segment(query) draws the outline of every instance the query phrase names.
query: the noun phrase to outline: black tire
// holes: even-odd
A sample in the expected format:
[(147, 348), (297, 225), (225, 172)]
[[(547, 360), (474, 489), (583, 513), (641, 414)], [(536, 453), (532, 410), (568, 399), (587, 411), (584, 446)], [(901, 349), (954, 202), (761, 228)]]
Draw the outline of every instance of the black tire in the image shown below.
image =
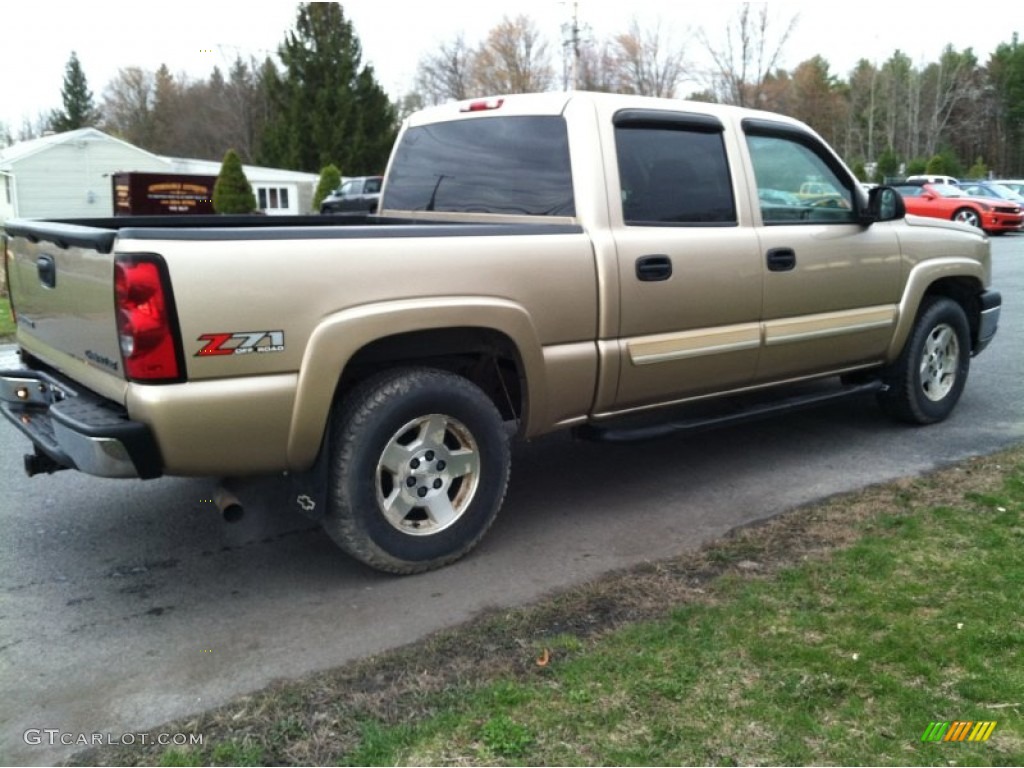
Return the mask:
[(375, 569), (400, 574), (423, 572), (449, 564), (473, 549), (494, 521), (505, 496), (510, 470), (509, 438), (498, 410), (481, 389), (463, 377), (444, 371), (425, 368), (405, 368), (385, 372), (363, 382), (349, 394), (332, 425), (329, 506), (324, 526), (327, 532), (344, 551)]
[(969, 207), (965, 207), (955, 211), (951, 220), (968, 224), (979, 229), (981, 228), (981, 218), (977, 211)]
[(884, 371), (883, 379), (888, 388), (879, 394), (879, 402), (887, 414), (898, 420), (919, 425), (935, 423), (948, 417), (961, 397), (968, 376), (971, 353), (969, 325), (963, 308), (950, 298), (932, 296), (923, 303), (909, 337), (898, 359)]

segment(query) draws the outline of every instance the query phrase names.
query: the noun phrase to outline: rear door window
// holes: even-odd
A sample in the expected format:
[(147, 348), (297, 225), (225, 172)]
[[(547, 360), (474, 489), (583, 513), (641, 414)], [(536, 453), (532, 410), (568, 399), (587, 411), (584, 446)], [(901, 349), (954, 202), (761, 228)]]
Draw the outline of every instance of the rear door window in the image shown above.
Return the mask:
[(674, 123), (670, 117), (644, 111), (637, 111), (616, 116), (616, 148), (619, 171), (623, 218), (627, 225), (690, 225), (721, 226), (736, 225), (736, 210), (721, 126), (717, 121), (682, 120)]

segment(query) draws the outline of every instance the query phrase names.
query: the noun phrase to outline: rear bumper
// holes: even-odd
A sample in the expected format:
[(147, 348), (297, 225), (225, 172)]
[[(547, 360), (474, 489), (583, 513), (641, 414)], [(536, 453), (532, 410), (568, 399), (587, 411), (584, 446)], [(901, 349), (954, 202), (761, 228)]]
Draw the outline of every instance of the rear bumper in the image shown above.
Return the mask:
[(148, 425), (130, 420), (122, 407), (77, 386), (50, 371), (28, 367), (20, 359), (15, 351), (0, 354), (0, 412), (32, 442), (37, 451), (63, 467), (74, 468), (91, 475), (116, 478), (154, 478), (162, 475), (162, 462), (159, 450)]

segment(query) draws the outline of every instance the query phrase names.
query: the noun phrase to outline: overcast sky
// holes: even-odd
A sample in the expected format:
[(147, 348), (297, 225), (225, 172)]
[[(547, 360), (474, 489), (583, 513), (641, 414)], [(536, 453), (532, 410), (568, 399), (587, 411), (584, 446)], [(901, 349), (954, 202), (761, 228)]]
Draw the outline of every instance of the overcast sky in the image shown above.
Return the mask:
[[(65, 66), (72, 50), (76, 51), (98, 105), (104, 88), (121, 67), (137, 66), (154, 71), (165, 62), (172, 72), (205, 79), (216, 64), (226, 70), (237, 54), (262, 56), (273, 53), (295, 21), (296, 3), (271, 0), (256, 2), (174, 0), (170, 2), (94, 0), (74, 3), (52, 0), (17, 0), (0, 5), (0, 119), (16, 134), (24, 121), (61, 106), (61, 89)], [(794, 16), (798, 18), (781, 66), (790, 68), (818, 53), (831, 63), (831, 72), (844, 78), (860, 57), (881, 63), (899, 48), (917, 64), (936, 61), (947, 42), (960, 50), (971, 47), (983, 63), (1000, 43), (1009, 42), (1014, 31), (1024, 32), (1024, 0), (992, 1), (979, 6), (949, 6), (918, 2), (829, 2), (821, 0), (771, 0), (767, 6), (779, 33)], [(572, 18), (574, 2), (554, 0), (431, 0), (427, 1), (349, 0), (341, 3), (362, 44), (365, 62), (373, 64), (379, 81), (394, 99), (411, 89), (418, 60), (462, 31), (470, 44), (478, 42), (503, 16), (524, 13), (532, 17), (554, 46), (562, 40), (562, 26)], [(704, 59), (702, 46), (693, 37), (694, 30), (704, 28), (712, 41), (724, 37), (725, 25), (735, 17), (739, 2), (690, 3), (677, 0), (580, 0), (575, 4), (586, 35), (601, 40), (628, 26), (633, 15), (645, 28), (660, 23), (692, 61)]]

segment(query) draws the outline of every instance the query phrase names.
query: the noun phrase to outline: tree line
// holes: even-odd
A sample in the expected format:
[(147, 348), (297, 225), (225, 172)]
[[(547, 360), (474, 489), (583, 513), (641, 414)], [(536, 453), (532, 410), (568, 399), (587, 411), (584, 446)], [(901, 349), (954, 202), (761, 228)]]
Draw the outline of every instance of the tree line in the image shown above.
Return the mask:
[[(691, 99), (767, 109), (800, 118), (826, 138), (863, 179), (917, 172), (980, 175), (990, 170), (1006, 176), (1024, 176), (1024, 49), (1016, 34), (981, 61), (973, 50), (946, 46), (938, 61), (917, 67), (900, 49), (880, 63), (863, 59), (843, 78), (820, 54), (787, 69), (779, 65), (798, 17), (780, 21), (769, 16), (767, 3), (743, 3), (724, 30), (698, 31), (678, 42), (662, 27), (644, 28), (638, 22), (604, 40), (590, 38), (575, 18), (558, 41), (549, 40), (529, 16), (505, 17), (477, 42), (457, 34), (422, 57), (411, 91), (391, 101), (378, 82), (372, 65), (364, 63), (358, 36), (339, 3), (299, 4), (295, 25), (285, 36), (275, 59), (237, 58), (226, 73), (215, 67), (207, 79), (191, 80), (162, 66), (155, 72), (126, 66), (95, 101), (75, 53), (68, 62), (62, 93), (64, 108), (53, 112), (42, 127), (58, 131), (91, 124), (157, 154), (218, 159), (231, 147), (248, 163), (313, 172), (332, 164), (347, 175), (374, 174), (383, 170), (401, 117), (422, 106), (487, 95), (570, 88)], [(708, 65), (692, 64), (694, 49)]]

